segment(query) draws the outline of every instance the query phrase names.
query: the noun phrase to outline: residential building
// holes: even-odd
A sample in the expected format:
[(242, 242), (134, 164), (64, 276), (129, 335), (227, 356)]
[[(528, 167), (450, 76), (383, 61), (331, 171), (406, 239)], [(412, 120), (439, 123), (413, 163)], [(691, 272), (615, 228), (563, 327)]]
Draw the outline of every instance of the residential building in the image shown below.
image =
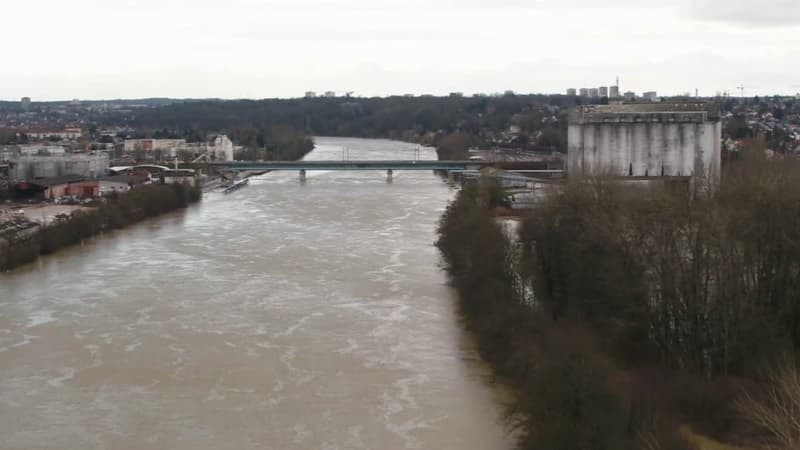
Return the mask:
[(174, 157), (176, 153), (176, 149), (186, 145), (186, 139), (129, 139), (124, 141), (124, 152), (129, 153), (144, 152), (146, 155), (156, 151), (164, 152), (163, 157)]
[(43, 156), (58, 155), (63, 155), (66, 151), (64, 146), (57, 145), (37, 144), (23, 144), (17, 146), (20, 155), (27, 156), (35, 156), (39, 155)]
[(567, 89), (567, 94), (565, 95), (572, 96), (576, 96), (577, 94), (577, 90), (573, 88), (569, 88), (571, 89)]
[(657, 93), (658, 92), (653, 91), (643, 92), (643, 99), (644, 99), (651, 102), (655, 102), (659, 100)]
[(590, 88), (589, 91), (589, 97), (594, 98), (598, 98), (599, 96), (599, 89), (597, 88)]
[(608, 87), (607, 87), (604, 86), (599, 88), (599, 92), (598, 93), (600, 98), (606, 97), (610, 96), (609, 95)]
[(609, 89), (609, 98), (614, 99), (619, 98), (620, 96), (619, 86), (611, 86)]
[(579, 93), (580, 96), (583, 97), (589, 97), (589, 89), (587, 88), (580, 88)]
[(29, 130), (24, 133), (30, 138), (28, 139), (45, 140), (56, 138), (66, 140), (76, 140), (83, 136), (81, 128), (66, 128), (62, 130)]

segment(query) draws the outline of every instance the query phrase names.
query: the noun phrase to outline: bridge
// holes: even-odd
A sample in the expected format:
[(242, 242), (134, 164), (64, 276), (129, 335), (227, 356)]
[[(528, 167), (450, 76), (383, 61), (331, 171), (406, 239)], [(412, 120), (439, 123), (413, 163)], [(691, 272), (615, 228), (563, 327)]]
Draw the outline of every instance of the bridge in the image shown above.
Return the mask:
[(469, 160), (465, 161), (412, 160), (302, 160), (300, 161), (247, 161), (225, 162), (209, 162), (208, 166), (216, 166), (238, 171), (251, 171), (312, 170), (429, 170), (479, 170), (484, 167), (494, 165), (490, 162)]
[(413, 170), (458, 172), (473, 171), (478, 171), (486, 167), (494, 167), (514, 172), (532, 174), (549, 175), (562, 174), (562, 170), (541, 169), (541, 162), (507, 161), (465, 160), (301, 160), (299, 161), (245, 161), (223, 162), (207, 162), (208, 166), (237, 171), (299, 171), (302, 181), (306, 176), (306, 171), (312, 170), (335, 171), (386, 170), (390, 181), (394, 170)]

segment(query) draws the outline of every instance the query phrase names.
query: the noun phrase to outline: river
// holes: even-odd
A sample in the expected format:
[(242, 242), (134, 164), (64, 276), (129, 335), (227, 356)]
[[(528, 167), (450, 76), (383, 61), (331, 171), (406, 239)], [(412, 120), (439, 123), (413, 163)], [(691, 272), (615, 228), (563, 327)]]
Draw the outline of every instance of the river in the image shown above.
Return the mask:
[[(310, 172), (306, 184), (293, 172), (267, 174), (251, 180), (251, 185), (230, 195), (208, 194), (199, 205), (88, 242), (0, 276), (0, 449), (503, 449), (512, 447), (500, 417), (498, 394), (484, 382), (485, 371), (459, 322), (453, 291), (447, 286), (434, 243), (436, 222), (454, 193), (431, 172), (395, 172), (392, 184), (383, 172)], [(413, 159), (415, 145), (389, 141), (319, 137), (309, 159), (339, 159), (347, 147), (351, 159)], [(435, 159), (434, 151), (422, 148), (421, 158)]]

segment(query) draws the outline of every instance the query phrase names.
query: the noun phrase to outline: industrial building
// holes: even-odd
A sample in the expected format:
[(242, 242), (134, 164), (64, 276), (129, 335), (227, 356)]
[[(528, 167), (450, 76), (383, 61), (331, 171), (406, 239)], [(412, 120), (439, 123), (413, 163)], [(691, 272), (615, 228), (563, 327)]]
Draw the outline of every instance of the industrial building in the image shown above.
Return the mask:
[(605, 175), (624, 177), (687, 177), (693, 179), (702, 178), (716, 185), (720, 176), (721, 154), (721, 126), (719, 105), (712, 103), (695, 102), (691, 103), (651, 103), (583, 106), (573, 109), (569, 117), (567, 170), (570, 176)]
[(104, 175), (109, 166), (108, 155), (67, 154), (50, 156), (20, 156), (9, 159), (9, 179), (19, 181), (32, 181), (37, 179), (70, 176), (76, 176), (93, 179)]
[(83, 134), (81, 128), (66, 128), (62, 130), (28, 130), (26, 133), (30, 139), (41, 140), (57, 139), (66, 140), (76, 140), (82, 137)]

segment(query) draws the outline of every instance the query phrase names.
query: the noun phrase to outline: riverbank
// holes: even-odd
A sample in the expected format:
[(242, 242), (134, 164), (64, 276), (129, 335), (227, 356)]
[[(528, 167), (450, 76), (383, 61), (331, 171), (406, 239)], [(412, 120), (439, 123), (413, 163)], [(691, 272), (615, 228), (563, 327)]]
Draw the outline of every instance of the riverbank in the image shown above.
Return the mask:
[(203, 192), (198, 188), (188, 185), (178, 184), (138, 186), (130, 191), (97, 201), (94, 205), (57, 216), (46, 224), (29, 228), (19, 221), (0, 238), (0, 271), (7, 271), (34, 261), (43, 255), (51, 254), (65, 247), (76, 244), (87, 238), (136, 223), (140, 221), (185, 207), (200, 200)]

